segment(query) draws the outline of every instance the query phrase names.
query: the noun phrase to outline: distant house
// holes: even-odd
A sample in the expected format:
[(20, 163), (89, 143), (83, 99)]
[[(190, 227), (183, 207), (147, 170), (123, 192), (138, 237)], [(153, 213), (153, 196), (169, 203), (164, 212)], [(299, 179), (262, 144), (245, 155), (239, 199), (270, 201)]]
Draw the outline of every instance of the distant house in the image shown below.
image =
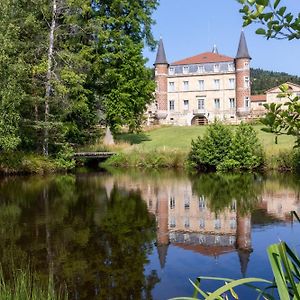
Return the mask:
[(237, 52), (235, 58), (220, 54), (216, 46), (214, 46), (211, 52), (206, 52), (174, 62), (169, 64), (167, 60), (162, 39), (160, 40), (155, 63), (155, 78), (156, 84), (155, 101), (155, 105), (148, 110), (148, 114), (155, 115), (160, 124), (189, 125), (199, 125), (206, 124), (212, 121), (216, 118), (224, 122), (235, 123), (249, 117), (251, 112), (251, 101), (250, 97), (251, 93), (250, 80), (250, 62), (251, 58), (249, 54), (244, 33), (242, 31)]
[[(275, 103), (280, 103), (284, 104), (289, 99), (286, 97), (282, 98), (277, 96), (281, 93), (280, 86), (280, 85), (267, 90), (264, 95), (252, 95), (251, 98), (251, 115), (257, 117), (257, 116), (261, 116), (265, 114), (266, 110), (263, 104), (268, 103), (266, 104)], [(292, 94), (292, 97), (296, 96), (300, 96), (300, 85), (288, 82), (284, 83), (289, 86), (288, 87), (288, 91)]]

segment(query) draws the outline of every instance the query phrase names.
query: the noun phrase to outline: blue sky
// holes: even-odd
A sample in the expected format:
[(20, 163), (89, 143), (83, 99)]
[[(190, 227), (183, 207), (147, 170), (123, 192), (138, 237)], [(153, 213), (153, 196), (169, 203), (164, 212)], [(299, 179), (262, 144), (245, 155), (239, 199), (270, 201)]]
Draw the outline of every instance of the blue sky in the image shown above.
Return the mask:
[[(203, 52), (210, 51), (215, 43), (218, 46), (219, 53), (234, 57), (236, 54), (240, 34), (242, 27), (242, 17), (238, 9), (242, 6), (234, 0), (160, 0), (160, 5), (153, 16), (157, 23), (153, 28), (153, 32), (156, 39), (162, 36), (168, 61), (171, 62)], [(244, 29), (248, 45), (249, 52), (252, 57), (251, 67), (260, 68), (267, 70), (281, 71), (300, 76), (300, 41), (272, 40), (267, 40), (263, 37), (255, 34), (256, 25), (250, 25)], [(300, 11), (300, 0), (284, 0), (290, 11), (294, 13)], [(149, 59), (147, 65), (152, 66), (156, 53), (146, 48), (144, 52), (145, 57)]]

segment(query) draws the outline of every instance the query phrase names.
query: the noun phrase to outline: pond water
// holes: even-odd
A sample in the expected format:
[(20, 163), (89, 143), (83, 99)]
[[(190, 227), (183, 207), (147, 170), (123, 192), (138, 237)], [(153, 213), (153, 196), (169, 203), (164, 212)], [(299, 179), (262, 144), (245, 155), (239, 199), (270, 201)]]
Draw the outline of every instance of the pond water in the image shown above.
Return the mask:
[[(257, 174), (231, 175), (208, 174), (190, 178), (183, 173), (167, 172), (155, 173), (131, 171), (113, 171), (112, 173), (104, 172), (79, 173), (75, 175), (60, 175), (45, 177), (13, 177), (0, 179), (0, 258), (4, 273), (8, 276), (12, 261), (16, 268), (24, 268), (24, 264), (35, 270), (42, 281), (52, 269), (57, 287), (68, 286), (70, 299), (166, 299), (177, 296), (193, 296), (193, 288), (188, 279), (195, 280), (199, 275), (236, 278), (253, 277), (272, 278), (266, 252), (267, 246), (283, 239), (300, 252), (300, 225), (292, 220), (290, 211), (300, 213), (300, 177), (284, 174), (261, 175)], [(242, 299), (256, 299), (252, 291), (242, 287), (239, 291)], [(205, 290), (213, 290), (219, 285), (212, 281), (206, 281), (202, 284)]]

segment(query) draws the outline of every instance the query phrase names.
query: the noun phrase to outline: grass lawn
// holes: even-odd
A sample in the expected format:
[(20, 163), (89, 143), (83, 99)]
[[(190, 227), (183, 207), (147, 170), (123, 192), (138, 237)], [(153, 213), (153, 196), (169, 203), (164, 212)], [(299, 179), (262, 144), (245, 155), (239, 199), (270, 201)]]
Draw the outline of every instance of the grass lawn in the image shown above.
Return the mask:
[[(177, 149), (185, 151), (189, 151), (191, 143), (191, 140), (203, 135), (206, 129), (206, 126), (170, 126), (168, 127), (162, 127), (154, 129), (138, 134), (122, 134), (117, 137), (117, 140), (127, 142), (134, 145), (138, 148), (146, 150), (161, 149), (168, 148)], [(277, 154), (282, 151), (291, 149), (293, 146), (294, 138), (290, 136), (279, 136), (277, 145), (274, 144), (274, 134), (266, 133), (261, 130), (262, 126), (260, 125), (256, 125), (253, 127), (257, 130), (258, 136), (264, 147), (267, 155)], [(231, 126), (233, 130), (236, 126)]]

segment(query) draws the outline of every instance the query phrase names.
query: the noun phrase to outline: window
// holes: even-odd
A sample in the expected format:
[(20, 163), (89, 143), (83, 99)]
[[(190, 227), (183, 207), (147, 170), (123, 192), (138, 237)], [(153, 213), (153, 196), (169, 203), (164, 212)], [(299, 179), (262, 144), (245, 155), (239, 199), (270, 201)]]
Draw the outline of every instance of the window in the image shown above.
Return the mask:
[(229, 63), (228, 66), (228, 71), (234, 71), (234, 64), (233, 63)]
[(189, 228), (190, 226), (190, 221), (188, 217), (186, 217), (184, 221), (184, 224), (185, 228)]
[(249, 62), (245, 62), (244, 65), (245, 69), (249, 69)]
[(244, 99), (245, 103), (245, 108), (250, 108), (250, 98), (249, 97), (245, 97)]
[(215, 79), (214, 82), (214, 88), (217, 90), (221, 89), (220, 88), (220, 80), (219, 79)]
[(190, 198), (188, 194), (186, 192), (184, 195), (184, 205), (185, 209), (189, 209), (190, 207)]
[(233, 98), (229, 98), (229, 102), (230, 106), (231, 109), (235, 108), (235, 99)]
[(213, 66), (214, 72), (219, 72), (220, 70), (220, 65), (218, 64), (214, 64), (214, 68)]
[(214, 224), (215, 229), (220, 229), (221, 227), (221, 220), (219, 219), (215, 219)]
[(199, 209), (202, 210), (206, 208), (206, 202), (204, 196), (200, 196), (199, 199)]
[(230, 220), (230, 229), (236, 229), (236, 219), (232, 217)]
[(176, 221), (174, 216), (173, 215), (170, 219), (170, 227), (172, 228), (176, 227)]
[(173, 82), (169, 82), (169, 92), (174, 92), (175, 90), (175, 83)]
[(199, 90), (202, 91), (204, 90), (204, 80), (200, 80), (198, 81), (199, 83)]
[(245, 88), (249, 88), (250, 86), (250, 81), (248, 76), (245, 76), (244, 79), (244, 86)]
[(205, 229), (205, 219), (200, 219), (199, 221), (199, 225), (200, 229)]
[(214, 99), (215, 110), (216, 109), (220, 109), (220, 100), (221, 99), (218, 98)]
[(169, 103), (169, 110), (172, 111), (175, 109), (175, 101), (174, 100), (170, 100)]
[(187, 74), (189, 71), (189, 67), (188, 66), (184, 66), (183, 69), (183, 74)]
[(204, 73), (205, 71), (205, 70), (204, 66), (200, 65), (202, 66), (198, 66), (198, 72), (200, 73)]
[(204, 99), (198, 99), (198, 108), (199, 110), (203, 110), (205, 108), (204, 103)]
[(183, 83), (183, 87), (184, 91), (188, 91), (189, 89), (189, 81), (184, 81)]
[(187, 111), (189, 110), (189, 100), (184, 100), (183, 102), (184, 106), (184, 110)]
[(169, 69), (169, 73), (170, 75), (174, 75), (175, 73), (175, 68), (174, 67), (170, 67)]
[(170, 198), (170, 209), (174, 209), (175, 207), (175, 198), (176, 197), (172, 196)]
[(230, 78), (229, 81), (229, 89), (234, 89), (235, 87), (235, 79), (234, 78)]

